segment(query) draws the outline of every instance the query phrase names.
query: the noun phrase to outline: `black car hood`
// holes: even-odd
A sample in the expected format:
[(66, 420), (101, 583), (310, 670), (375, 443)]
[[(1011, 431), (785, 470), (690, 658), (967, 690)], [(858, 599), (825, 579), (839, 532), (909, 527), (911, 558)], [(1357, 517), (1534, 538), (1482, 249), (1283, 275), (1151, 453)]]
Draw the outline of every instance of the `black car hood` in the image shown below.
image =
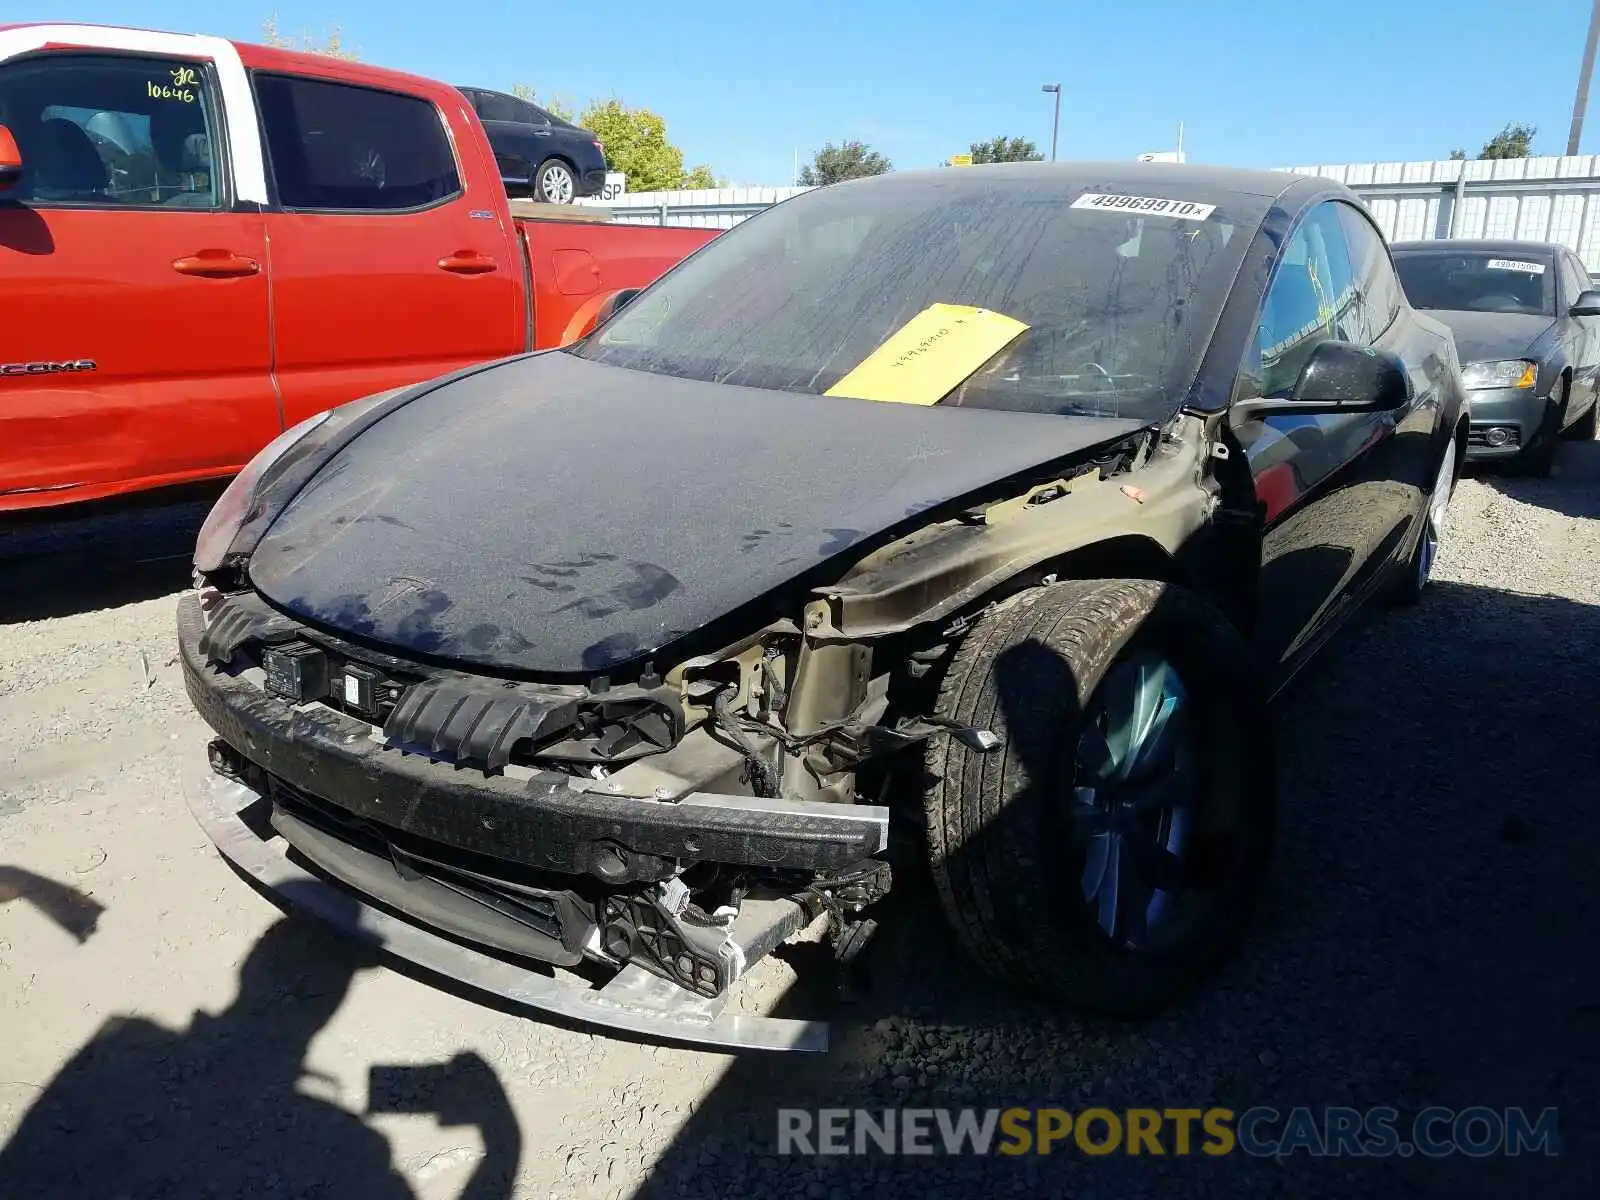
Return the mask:
[(474, 374), (396, 408), (333, 455), (270, 526), (249, 562), (250, 582), (275, 605), (326, 627), (410, 652), (515, 673), (594, 673), (625, 664), (725, 616), (914, 516), (1016, 474), (1122, 437), (1141, 427), (1133, 420), (935, 408), (766, 391), (652, 375), (551, 352)]
[(1512, 313), (1488, 313), (1458, 310), (1430, 310), (1426, 313), (1447, 325), (1454, 334), (1461, 364), (1525, 357), (1530, 353), (1536, 341), (1551, 329), (1555, 322), (1551, 317)]

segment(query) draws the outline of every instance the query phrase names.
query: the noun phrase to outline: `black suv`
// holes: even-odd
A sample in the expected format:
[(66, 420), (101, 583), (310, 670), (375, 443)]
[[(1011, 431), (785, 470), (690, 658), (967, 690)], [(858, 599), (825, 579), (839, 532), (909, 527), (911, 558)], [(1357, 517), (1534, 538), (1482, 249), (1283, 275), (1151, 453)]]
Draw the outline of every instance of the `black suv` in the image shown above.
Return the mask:
[(561, 119), (530, 102), (508, 94), (466, 86), (460, 89), (483, 123), (508, 194), (553, 203), (570, 203), (576, 198), (598, 195), (603, 191), (607, 166), (603, 145), (593, 133)]

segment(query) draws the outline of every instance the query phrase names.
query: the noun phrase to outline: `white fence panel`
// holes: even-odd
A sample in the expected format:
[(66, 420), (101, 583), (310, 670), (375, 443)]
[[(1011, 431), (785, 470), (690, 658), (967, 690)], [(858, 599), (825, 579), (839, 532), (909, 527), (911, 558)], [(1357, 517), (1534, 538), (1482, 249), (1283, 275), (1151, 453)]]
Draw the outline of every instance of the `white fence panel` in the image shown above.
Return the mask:
[[(1460, 238), (1515, 238), (1556, 241), (1575, 249), (1592, 273), (1600, 274), (1600, 208), (1589, 198), (1600, 191), (1600, 156), (1581, 155), (1524, 159), (1378, 162), (1295, 167), (1293, 172), (1327, 177), (1349, 185), (1368, 205), (1387, 236), (1396, 241), (1454, 236)], [(611, 208), (618, 222), (727, 229), (775, 203), (807, 190), (800, 187), (752, 187), (628, 193), (612, 201), (579, 201)]]

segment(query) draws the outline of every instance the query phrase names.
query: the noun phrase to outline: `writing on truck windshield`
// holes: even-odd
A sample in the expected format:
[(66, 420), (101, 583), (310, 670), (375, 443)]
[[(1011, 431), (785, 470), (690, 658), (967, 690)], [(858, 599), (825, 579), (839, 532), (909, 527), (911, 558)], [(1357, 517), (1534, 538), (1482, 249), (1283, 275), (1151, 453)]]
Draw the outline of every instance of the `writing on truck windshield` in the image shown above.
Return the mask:
[[(723, 234), (570, 352), (601, 362), (654, 373), (757, 388), (1045, 413), (1085, 413), (1159, 420), (1179, 405), (1249, 239), (1218, 204), (1173, 198), (1077, 196), (1046, 176), (1037, 182), (1006, 179), (986, 187), (932, 183), (831, 187), (804, 194)], [(901, 360), (906, 339), (938, 350), (917, 360), (919, 380), (905, 395), (883, 380), (881, 352), (887, 346)], [(956, 325), (941, 333), (928, 324), (942, 318)]]

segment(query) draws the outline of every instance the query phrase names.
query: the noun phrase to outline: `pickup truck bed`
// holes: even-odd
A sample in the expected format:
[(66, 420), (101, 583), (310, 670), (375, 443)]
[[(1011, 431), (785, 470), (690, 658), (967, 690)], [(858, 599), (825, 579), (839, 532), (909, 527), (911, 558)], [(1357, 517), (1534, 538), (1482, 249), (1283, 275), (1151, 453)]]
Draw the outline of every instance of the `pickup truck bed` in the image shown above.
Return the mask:
[(234, 473), (273, 437), (315, 413), (362, 396), (426, 380), (471, 364), (564, 344), (586, 333), (611, 293), (647, 283), (713, 236), (715, 231), (615, 225), (590, 210), (510, 205), (480, 121), (459, 90), (440, 82), (356, 63), (193, 35), (63, 24), (0, 26), (0, 258), (9, 302), (0, 352), (0, 513), (65, 504)]

